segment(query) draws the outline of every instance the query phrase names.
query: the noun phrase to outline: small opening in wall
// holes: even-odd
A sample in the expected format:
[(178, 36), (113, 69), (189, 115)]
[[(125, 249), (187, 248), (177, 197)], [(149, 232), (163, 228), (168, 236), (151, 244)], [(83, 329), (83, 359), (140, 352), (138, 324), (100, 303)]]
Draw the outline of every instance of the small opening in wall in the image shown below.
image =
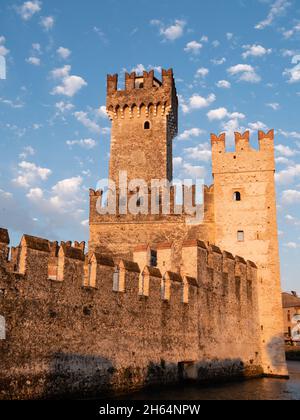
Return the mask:
[(235, 201), (241, 201), (241, 193), (239, 191), (235, 191), (233, 195), (234, 202)]
[(155, 267), (157, 266), (157, 251), (155, 250), (151, 250), (150, 259), (150, 266)]
[(140, 88), (140, 89), (144, 87), (144, 85), (142, 81), (141, 84), (140, 82), (138, 87)]
[(151, 129), (150, 128), (150, 122), (149, 121), (145, 121), (144, 125), (144, 129), (147, 130)]
[(237, 233), (237, 238), (238, 242), (243, 242), (244, 240), (244, 231), (239, 230)]

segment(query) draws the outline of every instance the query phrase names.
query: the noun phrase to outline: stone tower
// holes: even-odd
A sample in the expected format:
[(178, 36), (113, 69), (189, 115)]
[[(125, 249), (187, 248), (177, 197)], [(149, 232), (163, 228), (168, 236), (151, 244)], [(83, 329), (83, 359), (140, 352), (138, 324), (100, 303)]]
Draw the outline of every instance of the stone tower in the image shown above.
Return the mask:
[(162, 70), (162, 80), (155, 79), (153, 70), (149, 72), (144, 71), (142, 76), (137, 76), (136, 73), (125, 74), (125, 90), (118, 90), (118, 74), (107, 76), (107, 112), (112, 122), (109, 178), (118, 184), (119, 171), (127, 171), (128, 180), (137, 179), (143, 179), (148, 183), (153, 179), (172, 179), (172, 141), (177, 132), (177, 125), (178, 103), (173, 75), (173, 70)]
[(249, 144), (249, 131), (243, 134), (235, 133), (235, 152), (229, 152), (225, 151), (225, 134), (211, 136), (212, 146), (212, 168), (214, 180), (214, 207), (215, 229), (215, 244), (235, 254), (256, 262), (258, 269), (258, 297), (263, 367), (265, 374), (286, 375), (286, 368), (283, 341), (283, 325), (281, 301), (280, 273), (276, 211), (276, 199), (274, 177), (275, 168), (274, 151), (274, 131), (272, 130), (266, 134), (260, 130), (259, 135), (259, 149), (255, 150)]

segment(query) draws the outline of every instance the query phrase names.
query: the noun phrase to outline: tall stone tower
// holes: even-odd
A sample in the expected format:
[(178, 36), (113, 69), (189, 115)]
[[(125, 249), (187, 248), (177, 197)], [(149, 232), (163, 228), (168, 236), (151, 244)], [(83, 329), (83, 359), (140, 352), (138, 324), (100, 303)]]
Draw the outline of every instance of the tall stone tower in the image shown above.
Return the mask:
[(172, 179), (172, 141), (177, 132), (177, 125), (178, 103), (173, 75), (173, 70), (162, 70), (162, 81), (155, 78), (153, 70), (149, 72), (143, 72), (143, 76), (137, 76), (136, 73), (125, 74), (125, 90), (118, 90), (118, 74), (107, 76), (107, 111), (112, 123), (109, 177), (118, 185), (119, 171), (127, 171), (128, 180), (137, 179), (143, 179), (148, 183), (153, 179)]
[(260, 130), (259, 135), (259, 150), (254, 150), (249, 143), (249, 131), (243, 134), (235, 133), (235, 152), (225, 152), (225, 134), (218, 136), (212, 135), (212, 168), (214, 180), (215, 243), (222, 248), (250, 260), (255, 261), (258, 267), (258, 298), (261, 335), (261, 341), (263, 368), (266, 374), (287, 375), (283, 342), (283, 323), (281, 299), (280, 274), (276, 212), (276, 202), (274, 176), (275, 169), (274, 150), (274, 131), (272, 130), (266, 134)]

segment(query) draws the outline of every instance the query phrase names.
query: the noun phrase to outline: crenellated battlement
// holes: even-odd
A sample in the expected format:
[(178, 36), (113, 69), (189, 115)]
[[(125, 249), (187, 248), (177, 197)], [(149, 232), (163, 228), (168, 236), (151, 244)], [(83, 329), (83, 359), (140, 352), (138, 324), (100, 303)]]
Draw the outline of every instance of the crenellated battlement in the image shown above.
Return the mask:
[(258, 131), (258, 149), (253, 148), (250, 143), (250, 132), (249, 130), (243, 133), (235, 132), (235, 150), (231, 152), (226, 151), (226, 135), (224, 132), (218, 136), (215, 134), (211, 134), (212, 158), (213, 174), (217, 172), (234, 172), (249, 171), (268, 170), (275, 171), (274, 146), (274, 131), (273, 129), (266, 133), (262, 131)]
[[(250, 131), (248, 130), (243, 133), (237, 132), (234, 133), (235, 139), (235, 152), (247, 151), (251, 150), (256, 152), (257, 150), (252, 148), (250, 144)], [(261, 130), (258, 131), (258, 143), (259, 147), (258, 151), (271, 150), (274, 150), (274, 129), (270, 129), (267, 133)], [(213, 133), (211, 135), (211, 143), (213, 152), (226, 152), (226, 134), (222, 132), (219, 136)]]
[[(50, 281), (69, 282), (72, 273), (72, 287), (92, 287), (99, 288), (109, 268), (111, 278), (104, 280), (110, 282), (112, 291), (119, 292), (126, 292), (126, 273), (136, 273), (140, 281), (145, 274), (164, 279), (165, 275), (168, 282), (172, 281), (179, 282), (186, 287), (204, 285), (211, 281), (211, 271), (218, 273), (228, 273), (228, 268), (232, 263), (234, 275), (239, 276), (246, 281), (256, 270), (256, 266), (253, 262), (247, 261), (238, 256), (234, 257), (226, 251), (222, 252), (219, 247), (199, 240), (191, 240), (183, 242), (182, 246), (180, 267), (177, 262), (178, 254), (172, 242), (137, 245), (133, 253), (133, 260), (127, 260), (117, 257), (111, 257), (90, 251), (85, 255), (85, 243), (74, 242), (73, 247), (71, 241), (58, 243), (49, 241), (45, 239), (27, 235), (23, 235), (18, 248), (18, 264), (17, 271), (13, 270), (8, 258), (2, 260), (1, 265), (10, 275), (20, 274), (24, 276), (24, 281), (36, 286), (38, 291), (40, 285), (49, 283), (46, 289), (50, 289)], [(9, 246), (9, 238), (7, 230), (0, 229), (0, 248)]]

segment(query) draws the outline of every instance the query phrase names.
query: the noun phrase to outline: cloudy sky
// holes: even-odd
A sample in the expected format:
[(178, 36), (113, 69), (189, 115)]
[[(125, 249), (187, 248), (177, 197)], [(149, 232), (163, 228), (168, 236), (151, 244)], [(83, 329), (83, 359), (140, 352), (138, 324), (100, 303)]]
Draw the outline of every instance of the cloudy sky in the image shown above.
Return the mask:
[(112, 73), (155, 68), (158, 77), (161, 68), (173, 67), (180, 101), (180, 133), (174, 144), (174, 164), (176, 176), (204, 176), (206, 183), (211, 182), (209, 133), (226, 131), (229, 148), (233, 144), (233, 131), (251, 129), (252, 141), (256, 145), (256, 130), (276, 128), (277, 187), (283, 287), (287, 290), (300, 290), (299, 264), (300, 248), (300, 127), (299, 111), (300, 91), (300, 5), (298, 0), (184, 0), (126, 0), (46, 0), (36, 1), (2, 0), (0, 4), (0, 225), (9, 227), (13, 244), (18, 243), (21, 234), (25, 232), (59, 240), (86, 240), (88, 236), (88, 187), (95, 187), (98, 179), (106, 176), (108, 168), (110, 125), (104, 113), (106, 73)]

